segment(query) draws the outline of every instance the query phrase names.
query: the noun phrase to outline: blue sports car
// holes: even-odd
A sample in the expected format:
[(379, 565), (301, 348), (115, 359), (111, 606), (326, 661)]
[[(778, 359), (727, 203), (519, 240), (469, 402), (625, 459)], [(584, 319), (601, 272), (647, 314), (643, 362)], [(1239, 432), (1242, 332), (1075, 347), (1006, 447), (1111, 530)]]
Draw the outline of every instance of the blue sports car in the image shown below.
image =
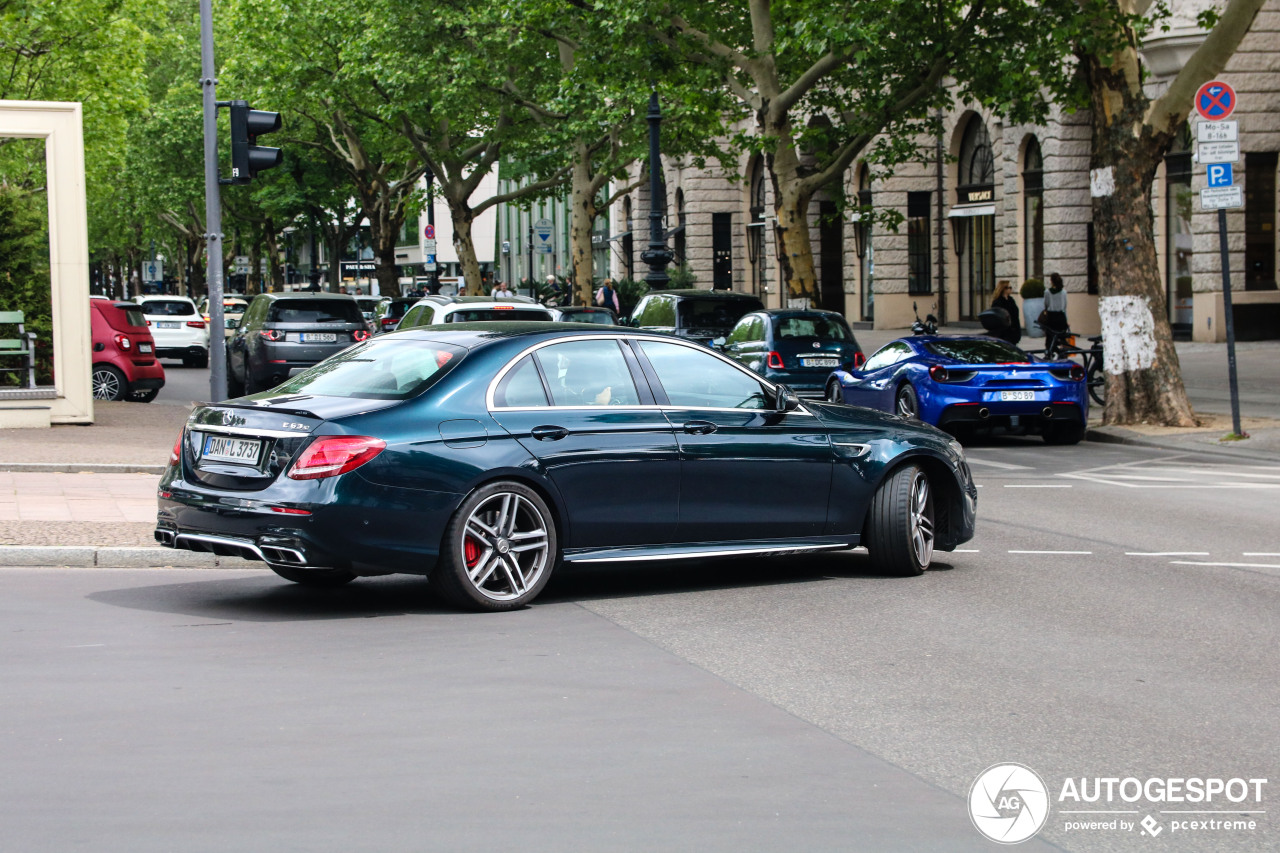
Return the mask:
[(996, 426), (1041, 434), (1048, 444), (1076, 444), (1083, 438), (1088, 414), (1088, 396), (1084, 369), (1073, 361), (1041, 362), (1005, 341), (985, 336), (947, 336), (925, 335), (894, 340), (870, 356), (861, 370), (837, 370), (830, 375), (826, 388), (827, 400), (893, 412), (907, 419), (925, 421), (958, 435)]

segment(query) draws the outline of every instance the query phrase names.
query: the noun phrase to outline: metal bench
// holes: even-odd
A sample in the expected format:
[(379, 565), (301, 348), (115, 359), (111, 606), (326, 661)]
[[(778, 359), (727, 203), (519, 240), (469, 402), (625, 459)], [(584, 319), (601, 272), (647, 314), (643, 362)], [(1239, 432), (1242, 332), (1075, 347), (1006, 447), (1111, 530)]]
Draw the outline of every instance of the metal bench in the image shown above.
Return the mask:
[[(0, 311), (0, 334), (4, 334), (8, 327), (16, 327), (17, 337), (0, 338), (0, 372), (26, 373), (26, 381), (25, 388), (35, 388), (35, 354), (37, 337), (35, 333), (25, 331), (23, 311)], [(18, 366), (10, 366), (10, 361), (18, 359)]]

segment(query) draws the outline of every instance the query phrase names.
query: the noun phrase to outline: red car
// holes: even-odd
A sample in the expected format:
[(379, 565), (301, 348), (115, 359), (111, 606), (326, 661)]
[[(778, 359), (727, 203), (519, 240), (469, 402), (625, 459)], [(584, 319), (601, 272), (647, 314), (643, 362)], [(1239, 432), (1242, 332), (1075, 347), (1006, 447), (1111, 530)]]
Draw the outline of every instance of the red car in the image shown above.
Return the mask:
[(140, 306), (130, 302), (119, 302), (100, 297), (90, 299), (93, 344), (92, 393), (95, 400), (129, 400), (150, 403), (165, 383), (164, 369), (155, 356), (155, 344)]

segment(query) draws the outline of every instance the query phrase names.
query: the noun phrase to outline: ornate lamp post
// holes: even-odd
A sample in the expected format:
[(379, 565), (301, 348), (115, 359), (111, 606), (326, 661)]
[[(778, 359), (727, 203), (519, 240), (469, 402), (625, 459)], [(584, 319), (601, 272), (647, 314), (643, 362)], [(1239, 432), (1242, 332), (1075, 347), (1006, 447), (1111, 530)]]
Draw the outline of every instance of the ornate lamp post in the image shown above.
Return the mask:
[(662, 185), (659, 139), (661, 116), (657, 90), (651, 93), (647, 117), (649, 125), (650, 210), (649, 214), (650, 234), (649, 246), (640, 256), (642, 261), (650, 266), (650, 271), (644, 278), (651, 290), (663, 289), (669, 284), (669, 277), (666, 270), (673, 259), (673, 254), (666, 244), (664, 224), (665, 216), (665, 197)]

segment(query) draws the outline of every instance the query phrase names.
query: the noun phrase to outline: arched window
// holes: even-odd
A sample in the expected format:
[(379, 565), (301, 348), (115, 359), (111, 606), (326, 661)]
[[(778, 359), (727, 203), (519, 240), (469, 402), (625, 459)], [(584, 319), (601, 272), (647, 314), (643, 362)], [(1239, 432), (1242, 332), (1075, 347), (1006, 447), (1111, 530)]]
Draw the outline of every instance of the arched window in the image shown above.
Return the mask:
[(1044, 278), (1044, 218), (1043, 195), (1043, 159), (1038, 141), (1032, 136), (1027, 145), (1022, 176), (1024, 200), (1024, 240), (1025, 278)]
[(766, 228), (766, 189), (765, 172), (762, 159), (757, 159), (751, 171), (749, 219), (747, 226), (747, 247), (752, 279), (752, 293), (760, 297), (765, 293), (766, 273), (766, 254), (765, 250)]
[(960, 258), (960, 317), (972, 320), (988, 306), (994, 289), (995, 243), (994, 188), (995, 180), (994, 159), (990, 137), (981, 116), (973, 115), (966, 126), (960, 148), (957, 194), (958, 203), (951, 213), (956, 231), (956, 248)]

